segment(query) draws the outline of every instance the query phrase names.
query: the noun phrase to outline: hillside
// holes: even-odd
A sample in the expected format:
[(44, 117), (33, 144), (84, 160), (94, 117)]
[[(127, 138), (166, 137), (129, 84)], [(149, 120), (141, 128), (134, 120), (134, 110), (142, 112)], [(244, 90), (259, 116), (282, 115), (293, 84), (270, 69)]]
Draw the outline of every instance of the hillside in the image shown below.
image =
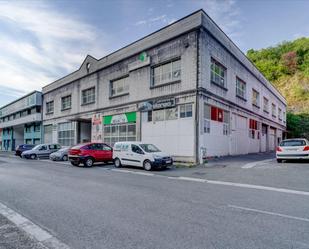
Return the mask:
[(284, 42), (276, 46), (258, 50), (251, 49), (246, 53), (249, 58), (265, 76), (270, 81), (274, 84), (287, 100), (288, 104), (288, 110), (294, 113), (309, 113), (309, 38), (302, 38), (292, 41)]

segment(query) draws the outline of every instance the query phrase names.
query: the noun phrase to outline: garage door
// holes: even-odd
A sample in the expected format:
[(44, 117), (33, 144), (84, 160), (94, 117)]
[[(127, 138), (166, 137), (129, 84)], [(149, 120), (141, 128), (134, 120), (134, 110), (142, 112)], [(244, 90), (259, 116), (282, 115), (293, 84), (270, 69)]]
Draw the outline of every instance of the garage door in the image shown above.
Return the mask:
[(240, 116), (236, 114), (233, 114), (232, 117), (233, 117), (232, 122), (232, 133), (231, 150), (230, 150), (232, 155), (245, 154), (249, 153), (248, 152), (248, 130), (247, 126), (248, 122), (247, 123), (247, 118)]

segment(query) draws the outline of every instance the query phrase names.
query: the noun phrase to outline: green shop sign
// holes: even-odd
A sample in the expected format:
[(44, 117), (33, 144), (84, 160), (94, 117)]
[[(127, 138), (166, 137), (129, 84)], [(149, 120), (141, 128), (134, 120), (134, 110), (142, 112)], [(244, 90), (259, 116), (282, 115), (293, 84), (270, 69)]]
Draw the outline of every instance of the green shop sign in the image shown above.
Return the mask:
[(136, 112), (130, 112), (128, 113), (127, 113), (116, 115), (105, 116), (103, 117), (103, 121), (104, 125), (115, 124), (127, 123), (131, 123), (136, 122)]

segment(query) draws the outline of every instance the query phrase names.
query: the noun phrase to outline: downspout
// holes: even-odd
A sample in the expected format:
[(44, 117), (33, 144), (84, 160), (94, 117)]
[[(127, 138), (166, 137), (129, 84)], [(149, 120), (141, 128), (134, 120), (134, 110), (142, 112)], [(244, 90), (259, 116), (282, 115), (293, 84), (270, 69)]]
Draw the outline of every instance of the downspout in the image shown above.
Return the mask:
[(200, 27), (197, 31), (197, 44), (196, 63), (196, 99), (195, 118), (195, 162), (198, 163), (199, 163), (199, 121), (199, 90), (198, 92), (199, 86), (199, 75), (200, 71), (199, 69), (200, 65), (199, 61), (200, 51), (199, 53), (200, 45), (200, 34), (201, 30)]

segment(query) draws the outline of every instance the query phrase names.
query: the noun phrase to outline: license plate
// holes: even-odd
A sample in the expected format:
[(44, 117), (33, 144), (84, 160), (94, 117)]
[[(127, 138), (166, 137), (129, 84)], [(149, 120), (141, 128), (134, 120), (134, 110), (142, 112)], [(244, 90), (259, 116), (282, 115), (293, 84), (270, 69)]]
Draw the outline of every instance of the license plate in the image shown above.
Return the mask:
[(171, 163), (171, 160), (167, 160), (166, 162), (167, 164)]

